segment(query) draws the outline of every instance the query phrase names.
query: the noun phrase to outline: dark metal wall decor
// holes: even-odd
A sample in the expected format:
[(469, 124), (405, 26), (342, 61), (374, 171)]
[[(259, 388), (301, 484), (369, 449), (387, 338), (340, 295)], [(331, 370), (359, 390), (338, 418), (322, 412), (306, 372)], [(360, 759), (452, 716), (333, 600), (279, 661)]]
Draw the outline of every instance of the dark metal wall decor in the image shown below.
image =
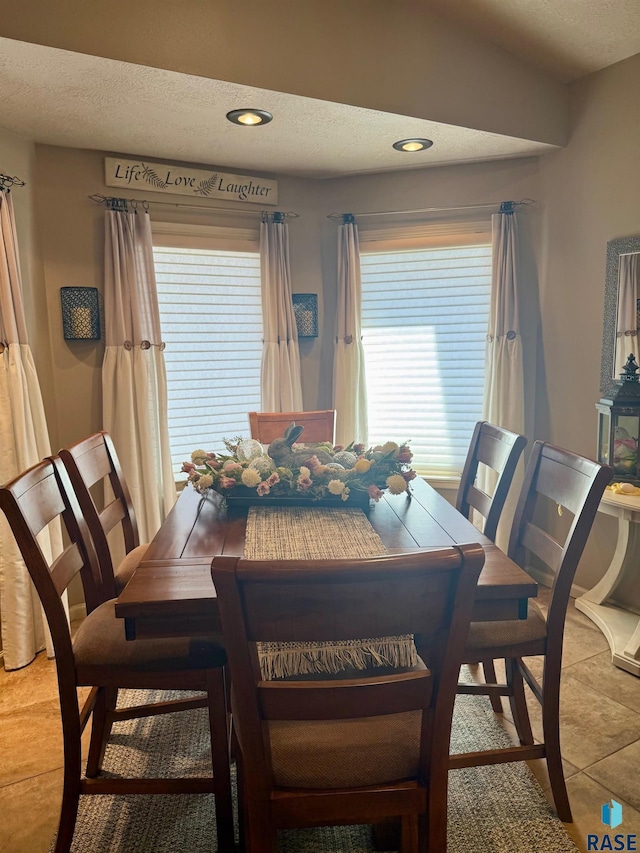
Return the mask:
[(100, 322), (99, 297), (97, 288), (87, 287), (64, 287), (60, 289), (62, 312), (64, 340), (97, 340), (101, 338)]
[(317, 294), (311, 294), (301, 293), (299, 294), (292, 294), (292, 299), (298, 335), (298, 337), (318, 337), (318, 319)]

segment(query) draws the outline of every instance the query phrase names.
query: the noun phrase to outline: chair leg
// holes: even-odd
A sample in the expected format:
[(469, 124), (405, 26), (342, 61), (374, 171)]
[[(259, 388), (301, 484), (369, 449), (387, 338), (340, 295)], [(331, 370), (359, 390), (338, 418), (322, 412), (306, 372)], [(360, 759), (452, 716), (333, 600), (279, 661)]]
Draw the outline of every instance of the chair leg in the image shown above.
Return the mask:
[[(544, 674), (542, 718), (544, 742), (546, 751), (546, 759), (551, 789), (557, 813), (562, 822), (572, 823), (572, 815), (563, 771), (560, 744), (559, 715), (560, 671), (559, 664), (556, 668), (547, 661)], [(552, 668), (557, 669), (557, 672), (548, 672)]]
[(219, 853), (225, 853), (234, 849), (234, 834), (230, 766), (229, 734), (224, 669), (220, 667), (207, 671), (207, 692), (209, 699), (209, 721), (211, 742), (218, 849)]
[(417, 814), (411, 814), (409, 815), (403, 815), (401, 819), (401, 840), (400, 853), (419, 853), (418, 840), (418, 818)]
[(63, 794), (57, 835), (54, 853), (68, 853), (71, 847), (76, 823), (81, 785), (81, 729), (79, 719), (76, 715), (73, 719), (66, 717), (63, 706), (62, 716), (64, 763)]
[(249, 801), (249, 797), (246, 797), (246, 824), (245, 828), (246, 834), (246, 853), (278, 853), (278, 837), (277, 830), (271, 823), (268, 812), (268, 805)]
[(86, 769), (86, 778), (95, 778), (100, 772), (106, 749), (110, 735), (113, 722), (113, 715), (117, 702), (118, 689), (111, 687), (102, 687), (98, 691), (93, 713), (90, 743)]
[[(492, 659), (482, 659), (481, 661), (485, 683), (490, 684), (496, 684), (497, 680), (494, 662)], [(497, 713), (503, 713), (503, 709), (501, 697), (496, 695), (491, 694), (489, 696), (492, 708)]]
[(509, 701), (514, 723), (518, 734), (521, 745), (532, 745), (534, 741), (525, 697), (523, 677), (519, 668), (517, 659), (507, 658), (505, 662), (507, 684), (510, 688)]

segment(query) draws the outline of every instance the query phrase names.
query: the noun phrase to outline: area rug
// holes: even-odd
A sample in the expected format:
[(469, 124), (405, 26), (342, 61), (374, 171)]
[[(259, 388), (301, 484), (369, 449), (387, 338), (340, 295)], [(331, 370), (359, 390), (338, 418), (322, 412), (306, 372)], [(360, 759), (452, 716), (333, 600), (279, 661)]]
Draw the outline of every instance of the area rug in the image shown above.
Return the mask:
[[(448, 853), (575, 853), (576, 849), (527, 766), (521, 763), (457, 770), (450, 773)], [(214, 803), (212, 795), (136, 796), (103, 796), (81, 796), (72, 853), (210, 853), (216, 852)], [(109, 775), (118, 775), (120, 770), (152, 776), (206, 774), (209, 768), (208, 731), (205, 708), (192, 711), (116, 724), (103, 766)], [(497, 721), (486, 697), (462, 696), (457, 697), (451, 748), (455, 752), (509, 745), (509, 738)], [(356, 826), (287, 831), (280, 833), (280, 853), (370, 853), (374, 851), (371, 827)], [(136, 704), (150, 699), (149, 694), (123, 690), (119, 704)]]

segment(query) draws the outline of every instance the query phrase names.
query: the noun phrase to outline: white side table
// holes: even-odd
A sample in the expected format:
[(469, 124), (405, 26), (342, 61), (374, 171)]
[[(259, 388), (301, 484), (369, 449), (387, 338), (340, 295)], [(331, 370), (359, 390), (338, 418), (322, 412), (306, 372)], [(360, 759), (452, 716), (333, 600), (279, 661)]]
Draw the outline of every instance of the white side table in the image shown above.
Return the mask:
[(640, 677), (640, 615), (626, 608), (624, 602), (619, 602), (619, 606), (606, 603), (618, 587), (627, 572), (640, 576), (640, 497), (626, 497), (606, 492), (599, 506), (599, 511), (618, 518), (618, 538), (615, 552), (610, 565), (604, 576), (595, 587), (576, 599), (575, 606), (592, 620), (602, 631), (610, 646), (613, 664), (635, 675)]

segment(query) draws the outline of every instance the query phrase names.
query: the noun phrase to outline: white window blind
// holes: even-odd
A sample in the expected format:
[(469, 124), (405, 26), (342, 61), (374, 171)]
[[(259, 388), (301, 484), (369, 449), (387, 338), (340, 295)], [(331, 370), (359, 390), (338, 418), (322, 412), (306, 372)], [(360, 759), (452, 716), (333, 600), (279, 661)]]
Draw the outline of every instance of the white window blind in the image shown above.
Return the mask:
[(490, 305), (491, 275), (491, 246), (489, 242), (468, 245), (377, 251), (375, 242), (367, 242), (361, 249), (362, 299), (362, 329), (366, 363), (370, 443), (411, 440), (414, 468), (421, 474), (434, 477), (453, 477), (461, 473), (474, 425), (481, 418), (484, 386), (486, 338)]
[(214, 250), (155, 246), (154, 256), (163, 339), (166, 343), (165, 358), (167, 372), (170, 440), (172, 460), (176, 475), (194, 449), (223, 450), (222, 438), (249, 434), (247, 412), (260, 408), (260, 374), (262, 354), (262, 321), (259, 252)]

